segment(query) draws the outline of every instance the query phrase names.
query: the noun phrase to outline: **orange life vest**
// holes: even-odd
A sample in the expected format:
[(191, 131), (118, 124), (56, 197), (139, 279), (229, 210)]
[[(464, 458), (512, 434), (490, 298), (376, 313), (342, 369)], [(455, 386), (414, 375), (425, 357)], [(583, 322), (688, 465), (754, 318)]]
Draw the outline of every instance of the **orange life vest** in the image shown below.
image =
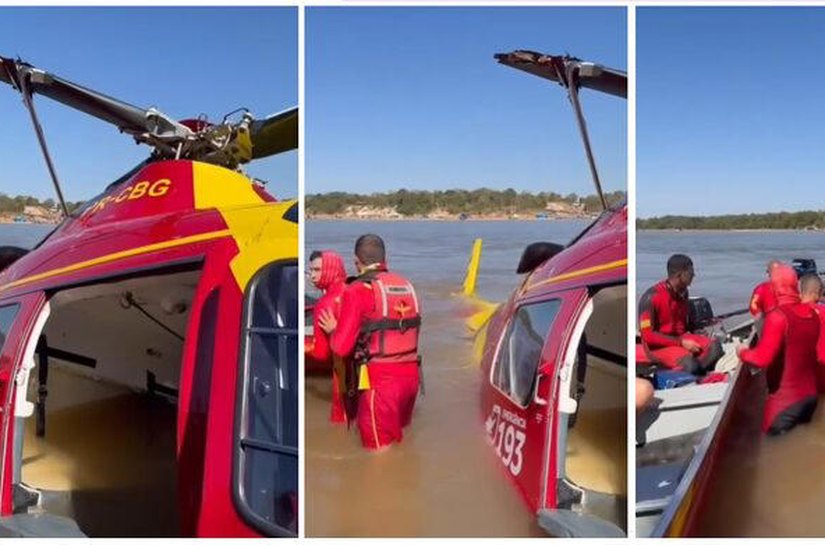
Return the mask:
[(365, 352), (364, 357), (370, 363), (415, 362), (418, 357), (418, 341), (421, 319), (419, 304), (414, 288), (408, 280), (400, 275), (382, 270), (363, 279), (370, 284), (374, 298), (373, 312), (367, 316), (361, 328), (361, 338), (359, 343)]

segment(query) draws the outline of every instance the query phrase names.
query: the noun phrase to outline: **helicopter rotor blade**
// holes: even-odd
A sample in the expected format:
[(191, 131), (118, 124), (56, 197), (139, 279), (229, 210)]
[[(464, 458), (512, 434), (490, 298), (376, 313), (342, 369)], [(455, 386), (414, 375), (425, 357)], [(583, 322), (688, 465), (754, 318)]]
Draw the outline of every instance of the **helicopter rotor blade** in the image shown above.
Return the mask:
[(495, 58), (499, 63), (537, 76), (567, 86), (574, 82), (567, 81), (566, 75), (569, 69), (574, 67), (576, 74), (576, 85), (622, 98), (627, 98), (627, 74), (623, 71), (606, 67), (595, 63), (583, 61), (573, 57), (557, 55), (550, 55), (524, 50), (517, 50), (512, 52), (496, 54)]
[(250, 135), (252, 143), (252, 159), (258, 159), (292, 150), (298, 148), (298, 130), (299, 110), (297, 106), (262, 119), (253, 121), (250, 127)]
[(0, 57), (0, 81), (9, 85), (22, 92), (21, 78), (26, 78), (29, 91), (44, 96), (118, 127), (121, 131), (137, 135), (148, 134), (159, 138), (182, 137), (192, 132), (188, 128), (174, 121), (155, 109), (143, 109), (74, 83), (21, 61)]

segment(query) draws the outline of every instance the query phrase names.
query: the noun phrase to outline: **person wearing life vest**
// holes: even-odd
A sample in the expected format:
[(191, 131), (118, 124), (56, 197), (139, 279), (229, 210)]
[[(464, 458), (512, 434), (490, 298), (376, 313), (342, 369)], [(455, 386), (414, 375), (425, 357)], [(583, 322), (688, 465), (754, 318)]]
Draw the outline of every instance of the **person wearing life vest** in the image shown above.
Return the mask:
[(310, 282), (324, 293), (317, 301), (313, 308), (313, 337), (305, 346), (305, 356), (317, 361), (329, 363), (332, 370), (332, 403), (329, 420), (333, 423), (346, 423), (346, 418), (342, 396), (343, 388), (343, 366), (334, 363), (328, 335), (321, 326), (321, 316), (330, 314), (336, 318), (339, 314), (342, 294), (345, 287), (346, 273), (343, 260), (338, 253), (328, 250), (312, 252), (310, 256), (309, 269)]
[(410, 424), (419, 386), (419, 365), (418, 342), (421, 319), (419, 303), (413, 286), (407, 279), (387, 269), (384, 242), (378, 235), (367, 234), (358, 238), (355, 245), (355, 264), (359, 274), (349, 281), (344, 291), (338, 320), (324, 320), (324, 327), (332, 332), (331, 347), (334, 354), (355, 364), (348, 367), (347, 395), (350, 402), (357, 397), (357, 421), (362, 443), (369, 450), (383, 449), (403, 439), (403, 428)]
[(639, 303), (639, 328), (644, 352), (650, 362), (672, 369), (681, 369), (691, 374), (702, 375), (710, 370), (723, 353), (720, 341), (690, 332), (688, 321), (689, 312), (688, 299), (688, 289), (695, 275), (692, 261), (687, 255), (675, 254), (668, 259), (667, 266), (668, 277), (647, 290), (642, 296)]
[(820, 333), (817, 344), (817, 359), (819, 364), (817, 367), (817, 388), (819, 393), (825, 393), (825, 306), (820, 304), (825, 288), (821, 278), (816, 274), (810, 273), (803, 276), (799, 281), (801, 302), (811, 307), (820, 319)]
[(737, 352), (742, 363), (755, 367), (767, 369), (768, 394), (763, 415), (762, 430), (769, 435), (777, 435), (787, 432), (798, 424), (810, 421), (817, 405), (817, 344), (820, 332), (820, 319), (810, 305), (801, 302), (795, 272), (789, 265), (779, 264), (771, 271), (771, 283), (778, 307), (766, 314), (762, 336), (753, 349), (738, 347)]

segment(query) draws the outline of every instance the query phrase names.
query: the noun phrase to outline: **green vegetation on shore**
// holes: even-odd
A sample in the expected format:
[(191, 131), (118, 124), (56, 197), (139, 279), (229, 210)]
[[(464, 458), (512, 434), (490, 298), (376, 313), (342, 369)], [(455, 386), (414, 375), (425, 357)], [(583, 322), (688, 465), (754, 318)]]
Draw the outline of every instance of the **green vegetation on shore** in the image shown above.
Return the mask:
[[(349, 208), (363, 206), (379, 209), (393, 209), (402, 216), (423, 216), (439, 211), (454, 215), (463, 214), (471, 215), (484, 214), (533, 214), (546, 211), (548, 203), (556, 203), (580, 206), (586, 214), (601, 211), (600, 201), (595, 194), (581, 197), (574, 193), (565, 196), (552, 192), (518, 192), (513, 189), (499, 190), (482, 188), (474, 190), (453, 189), (430, 191), (409, 190), (403, 189), (392, 192), (365, 195), (342, 192), (306, 195), (306, 210), (309, 215), (338, 215), (346, 213)], [(611, 204), (625, 199), (625, 192), (616, 191), (605, 195)]]
[(772, 229), (825, 229), (825, 211), (801, 211), (799, 212), (788, 212), (708, 216), (681, 216), (671, 215), (637, 220), (637, 228), (642, 229), (659, 230), (663, 229), (706, 230), (749, 230)]

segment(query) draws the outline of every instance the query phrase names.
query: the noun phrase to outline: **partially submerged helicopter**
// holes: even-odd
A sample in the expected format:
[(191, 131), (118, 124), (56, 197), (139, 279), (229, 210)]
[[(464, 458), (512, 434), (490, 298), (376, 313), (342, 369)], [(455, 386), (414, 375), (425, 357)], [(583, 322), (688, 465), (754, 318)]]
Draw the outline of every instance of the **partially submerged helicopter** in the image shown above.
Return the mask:
[[(520, 50), (495, 56), (499, 63), (560, 84), (566, 90), (578, 122), (592, 176), (605, 211), (566, 246), (548, 245), (550, 254), (525, 253), (518, 271), (528, 275), (507, 301), (497, 306), (481, 301), (482, 310), (468, 319), (468, 326), (475, 331), (482, 372), (482, 410), (488, 441), (541, 527), (556, 537), (605, 537), (626, 535), (626, 481), (627, 339), (627, 205), (609, 206), (602, 192), (578, 94), (581, 87), (626, 98), (626, 73), (567, 56), (555, 56)], [(465, 294), (473, 295), (480, 248), (475, 248), (465, 283)]]
[[(298, 109), (294, 108), (261, 120), (244, 111), (241, 121), (212, 124), (203, 119), (178, 122), (154, 108), (139, 108), (70, 82), (25, 63), (0, 57), (0, 81), (22, 93), (65, 215), (63, 222), (30, 252), (11, 249), (0, 282), (0, 536), (297, 536), (298, 504), (298, 206), (295, 200), (278, 202), (240, 169), (249, 161), (298, 148)], [(34, 105), (36, 93), (107, 122), (152, 149), (150, 156), (72, 214), (66, 207)]]

